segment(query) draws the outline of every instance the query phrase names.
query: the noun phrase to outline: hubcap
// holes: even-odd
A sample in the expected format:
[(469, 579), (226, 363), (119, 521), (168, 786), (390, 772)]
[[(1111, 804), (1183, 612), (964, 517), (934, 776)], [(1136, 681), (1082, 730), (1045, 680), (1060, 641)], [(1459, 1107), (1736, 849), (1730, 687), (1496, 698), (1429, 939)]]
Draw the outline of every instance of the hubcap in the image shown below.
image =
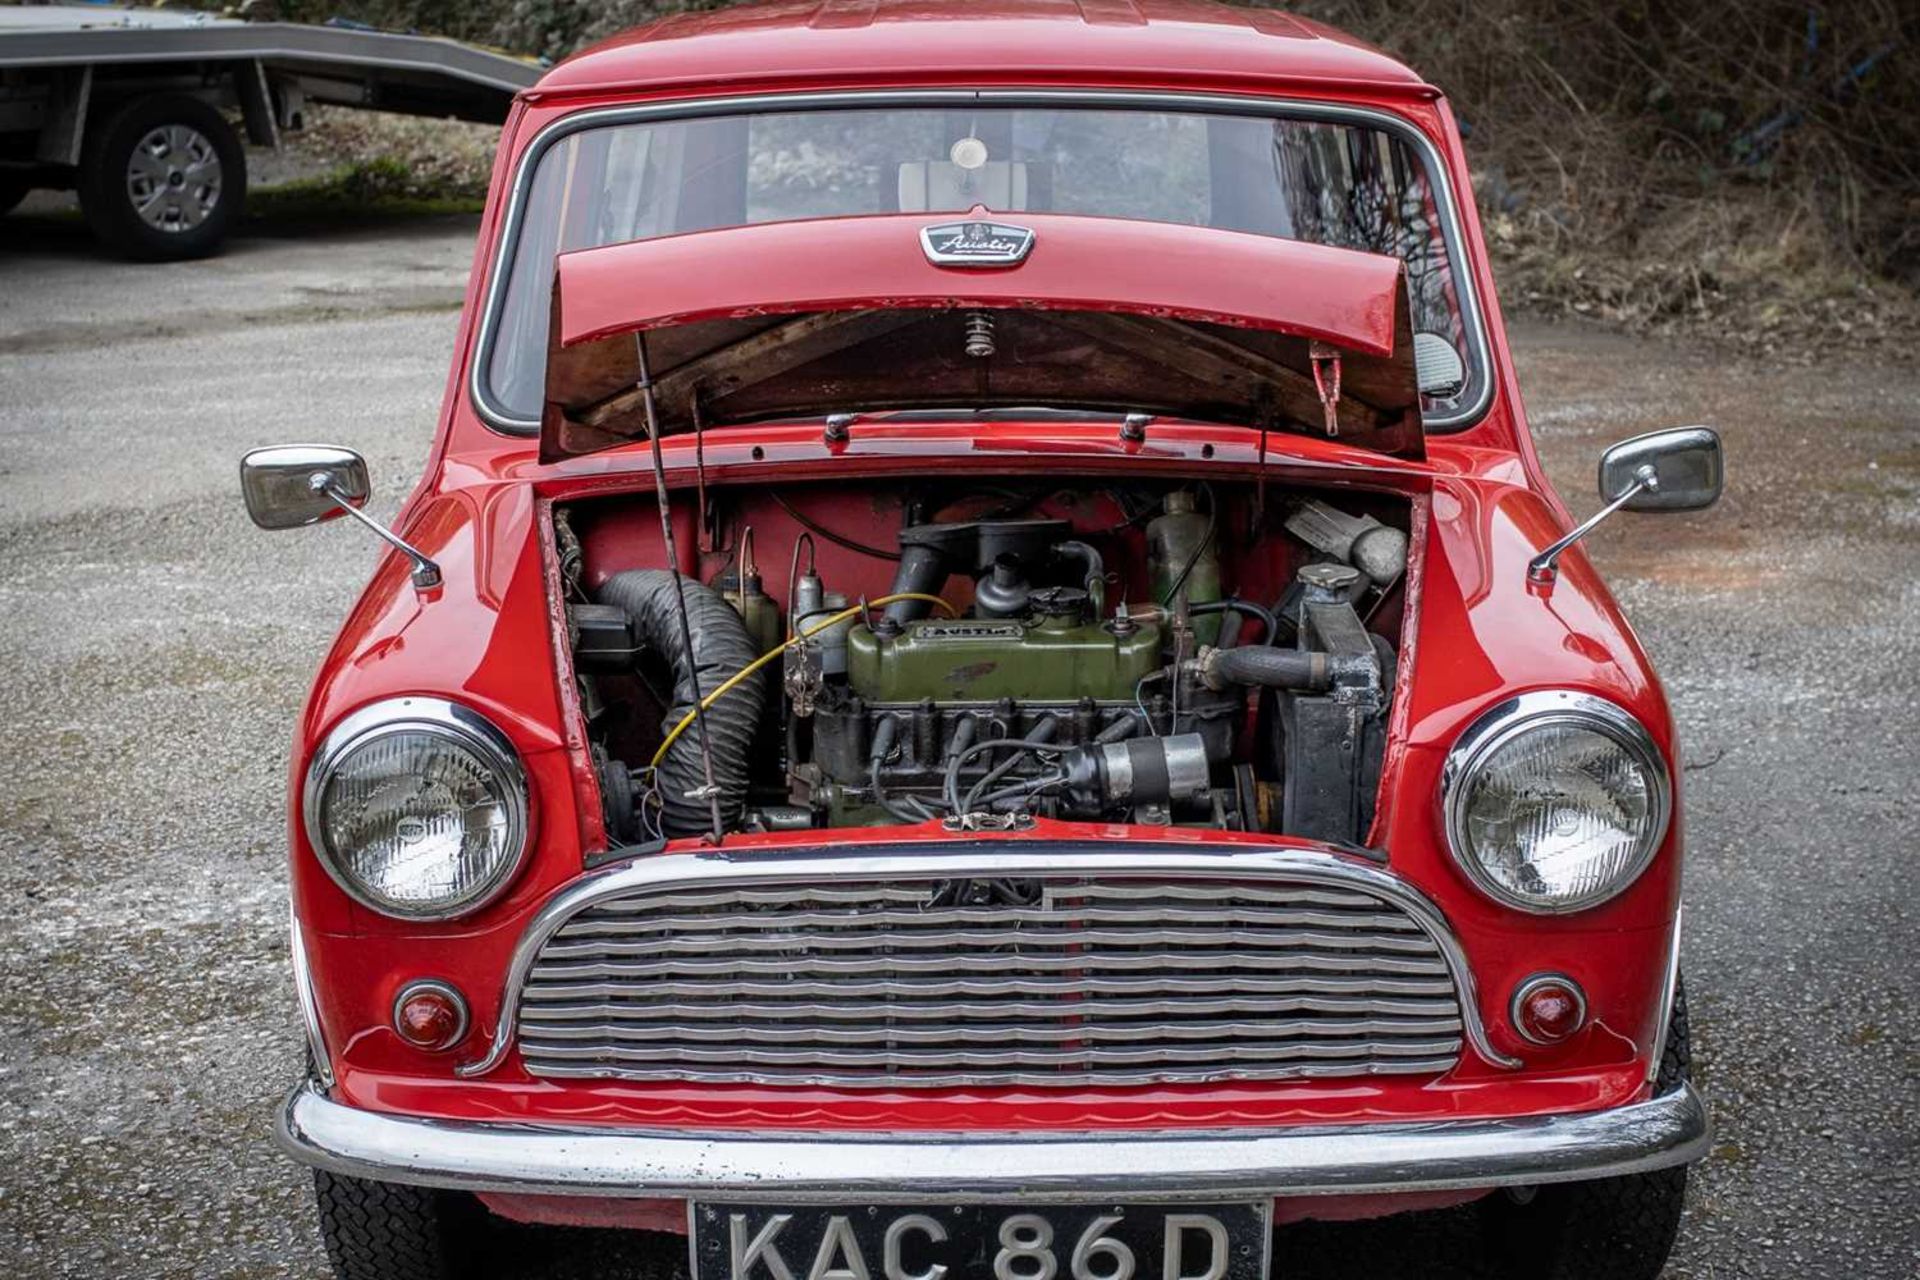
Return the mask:
[(157, 127), (142, 138), (130, 156), (126, 177), (127, 193), (137, 214), (149, 225), (167, 233), (187, 232), (199, 226), (210, 215), (221, 197), (222, 169), (216, 148), (204, 134), (189, 126), (173, 124)]

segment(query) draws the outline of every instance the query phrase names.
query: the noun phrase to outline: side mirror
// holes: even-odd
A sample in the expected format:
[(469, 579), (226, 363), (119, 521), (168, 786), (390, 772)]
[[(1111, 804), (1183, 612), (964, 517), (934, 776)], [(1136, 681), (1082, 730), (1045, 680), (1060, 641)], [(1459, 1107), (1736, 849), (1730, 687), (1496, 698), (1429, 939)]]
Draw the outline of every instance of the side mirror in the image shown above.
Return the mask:
[(1725, 482), (1720, 438), (1711, 428), (1696, 426), (1657, 431), (1632, 438), (1607, 449), (1599, 466), (1599, 490), (1607, 505), (1534, 557), (1528, 564), (1528, 581), (1540, 587), (1556, 581), (1558, 556), (1617, 510), (1695, 510), (1717, 502)]
[(1611, 502), (1633, 487), (1650, 467), (1652, 479), (1626, 499), (1624, 509), (1640, 511), (1693, 510), (1712, 506), (1721, 495), (1724, 479), (1722, 450), (1718, 434), (1703, 425), (1664, 430), (1638, 436), (1612, 446), (1603, 454), (1599, 468), (1599, 491), (1603, 500)]
[(345, 514), (345, 507), (362, 508), (370, 496), (370, 479), (365, 460), (353, 450), (323, 445), (293, 445), (255, 449), (241, 459), (241, 490), (250, 518), (261, 529), (274, 530), (307, 526)]
[(416, 589), (424, 592), (441, 585), (441, 571), (433, 561), (362, 510), (370, 495), (370, 478), (364, 458), (350, 449), (321, 445), (295, 445), (256, 449), (241, 459), (241, 489), (248, 512), (256, 526), (269, 530), (302, 527), (347, 514), (412, 560), (411, 580)]

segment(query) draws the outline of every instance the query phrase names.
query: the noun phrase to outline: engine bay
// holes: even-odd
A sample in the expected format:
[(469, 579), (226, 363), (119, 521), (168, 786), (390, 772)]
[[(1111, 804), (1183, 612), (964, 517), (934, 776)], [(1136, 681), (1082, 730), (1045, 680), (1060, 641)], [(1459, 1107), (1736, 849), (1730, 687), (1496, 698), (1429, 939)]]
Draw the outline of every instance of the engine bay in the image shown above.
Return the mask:
[[(1287, 491), (1241, 483), (978, 478), (708, 488), (673, 503), (671, 533), (650, 495), (597, 498), (555, 507), (554, 524), (573, 660), (611, 841), (622, 846), (698, 835), (939, 822), (956, 831), (1016, 829), (1038, 817), (1283, 833), (1351, 845), (1363, 841), (1372, 816), (1404, 612), (1409, 506), (1390, 494)], [(663, 567), (676, 547), (680, 573)]]

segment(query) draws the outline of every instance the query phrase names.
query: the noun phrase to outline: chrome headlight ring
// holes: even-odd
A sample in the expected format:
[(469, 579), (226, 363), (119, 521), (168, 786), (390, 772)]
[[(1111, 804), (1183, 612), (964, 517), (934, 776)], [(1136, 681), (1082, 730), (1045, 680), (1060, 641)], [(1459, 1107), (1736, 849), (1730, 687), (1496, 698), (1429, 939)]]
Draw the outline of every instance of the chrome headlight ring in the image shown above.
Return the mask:
[[(455, 702), (429, 697), (402, 697), (369, 704), (341, 720), (320, 744), (308, 766), (302, 794), (302, 824), (313, 853), (334, 883), (357, 903), (386, 917), (408, 920), (450, 920), (470, 915), (497, 899), (518, 876), (530, 847), (528, 784), (519, 756), (504, 732), (478, 712)], [(363, 749), (405, 735), (437, 737), (483, 764), (499, 782), (493, 793), (502, 811), (504, 830), (500, 842), (503, 854), (478, 883), (455, 899), (416, 906), (380, 897), (345, 867), (326, 834), (322, 813), (327, 787), (341, 766)]]
[[(1500, 904), (1533, 914), (1558, 915), (1583, 911), (1614, 898), (1631, 886), (1650, 864), (1665, 839), (1672, 816), (1672, 782), (1666, 760), (1643, 725), (1625, 709), (1602, 697), (1568, 690), (1543, 690), (1517, 695), (1484, 713), (1460, 735), (1446, 758), (1440, 781), (1440, 804), (1447, 846), (1455, 863), (1476, 887)], [(1624, 751), (1639, 769), (1647, 789), (1647, 827), (1632, 858), (1606, 882), (1578, 895), (1554, 898), (1520, 895), (1494, 877), (1472, 843), (1465, 812), (1474, 784), (1497, 753), (1526, 734), (1553, 727), (1572, 727), (1604, 736)]]

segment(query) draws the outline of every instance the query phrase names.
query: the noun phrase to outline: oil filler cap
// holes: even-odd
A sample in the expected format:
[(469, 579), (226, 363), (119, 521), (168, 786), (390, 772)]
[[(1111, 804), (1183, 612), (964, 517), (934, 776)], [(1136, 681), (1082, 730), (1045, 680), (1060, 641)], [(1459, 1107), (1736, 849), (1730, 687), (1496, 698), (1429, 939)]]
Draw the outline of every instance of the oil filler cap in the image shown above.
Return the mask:
[(1089, 594), (1083, 589), (1060, 586), (1054, 586), (1031, 591), (1028, 605), (1041, 616), (1048, 618), (1072, 618), (1077, 620), (1085, 617)]

